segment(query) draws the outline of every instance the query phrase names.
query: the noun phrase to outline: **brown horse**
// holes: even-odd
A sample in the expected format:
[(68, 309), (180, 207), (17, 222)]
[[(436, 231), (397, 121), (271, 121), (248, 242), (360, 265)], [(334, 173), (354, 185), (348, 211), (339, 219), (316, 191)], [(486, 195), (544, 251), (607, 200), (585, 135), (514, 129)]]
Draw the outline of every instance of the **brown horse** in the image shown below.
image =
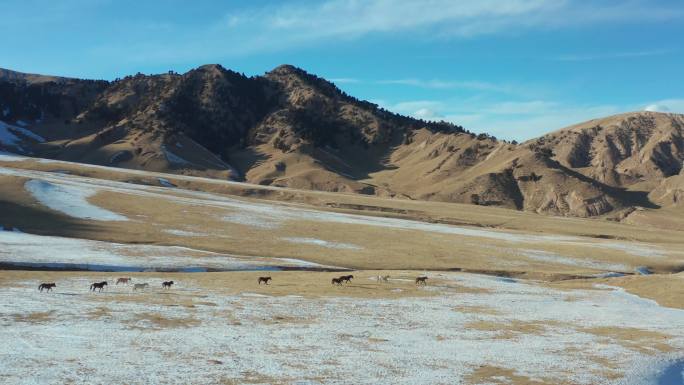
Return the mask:
[(418, 286), (418, 284), (426, 285), (426, 282), (428, 278), (427, 276), (421, 276), (416, 278), (415, 282)]
[(351, 281), (354, 277), (353, 275), (345, 275), (338, 278), (343, 282), (350, 283)]
[(342, 277), (338, 277), (340, 278), (332, 278), (331, 284), (334, 285), (342, 285), (342, 281), (343, 281)]
[(259, 286), (262, 282), (266, 284), (267, 285), (270, 283), (268, 282), (272, 280), (272, 277), (268, 276), (266, 277), (260, 277), (259, 276), (258, 281)]
[(132, 279), (133, 278), (128, 277), (126, 278), (118, 278), (116, 282), (116, 285), (120, 284), (118, 283), (126, 284), (130, 283)]
[(95, 289), (99, 289), (99, 292), (101, 292), (104, 287), (108, 285), (107, 281), (101, 281), (103, 282), (99, 282), (91, 284), (90, 289), (90, 291), (95, 291)]
[(170, 289), (171, 287), (174, 283), (174, 281), (165, 281), (162, 283), (162, 287), (166, 289)]
[(42, 289), (46, 289), (48, 292), (52, 290), (52, 288), (56, 287), (56, 284), (54, 283), (41, 283), (38, 288), (41, 293), (44, 290)]

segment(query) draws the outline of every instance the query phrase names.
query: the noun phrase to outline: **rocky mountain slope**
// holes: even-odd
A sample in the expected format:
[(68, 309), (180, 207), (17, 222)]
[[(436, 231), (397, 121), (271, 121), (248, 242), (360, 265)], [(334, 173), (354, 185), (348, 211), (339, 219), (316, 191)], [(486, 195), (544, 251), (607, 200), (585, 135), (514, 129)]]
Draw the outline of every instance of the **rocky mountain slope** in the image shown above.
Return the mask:
[(609, 214), (617, 217), (635, 208), (678, 204), (684, 196), (681, 172), (684, 155), (682, 136), (684, 117), (675, 114), (631, 113), (579, 124), (518, 145), (504, 142), (483, 134), (475, 135), (454, 124), (422, 121), (389, 112), (373, 104), (350, 97), (329, 82), (289, 65), (280, 66), (262, 76), (248, 77), (216, 65), (206, 65), (183, 74), (135, 75), (109, 82), (43, 76), (0, 70), (0, 150), (63, 160), (147, 170), (242, 180), (254, 183), (317, 190), (350, 192), (404, 198), (491, 205), (558, 215), (589, 216)]

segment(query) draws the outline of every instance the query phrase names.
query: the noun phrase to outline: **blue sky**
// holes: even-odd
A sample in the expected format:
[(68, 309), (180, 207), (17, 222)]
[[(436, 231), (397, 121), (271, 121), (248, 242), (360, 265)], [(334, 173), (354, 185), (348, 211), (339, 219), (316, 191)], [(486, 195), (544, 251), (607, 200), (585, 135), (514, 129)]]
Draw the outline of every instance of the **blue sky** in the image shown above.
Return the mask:
[(60, 0), (0, 0), (0, 67), (21, 71), (79, 77), (111, 79), (136, 72), (157, 73), (171, 69), (182, 72), (205, 63), (217, 63), (248, 75), (258, 75), (286, 62), (331, 80), (351, 95), (373, 101), (392, 111), (423, 118), (452, 121), (476, 132), (487, 132), (501, 138), (522, 140), (584, 120), (622, 112), (646, 109), (684, 113), (684, 0), (482, 0), (474, 1), (442, 0), (196, 1)]

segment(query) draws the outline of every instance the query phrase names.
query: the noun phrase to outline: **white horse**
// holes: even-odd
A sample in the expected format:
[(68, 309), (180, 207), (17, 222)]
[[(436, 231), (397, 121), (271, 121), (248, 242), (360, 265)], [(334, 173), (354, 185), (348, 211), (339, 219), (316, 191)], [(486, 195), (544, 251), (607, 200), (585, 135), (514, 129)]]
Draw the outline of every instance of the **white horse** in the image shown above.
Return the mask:
[(390, 277), (389, 275), (385, 275), (383, 276), (377, 276), (377, 281), (380, 282), (380, 281), (384, 282), (388, 282)]
[(147, 283), (136, 283), (135, 285), (134, 283), (133, 290), (136, 291), (138, 289), (144, 289), (148, 287), (150, 285)]

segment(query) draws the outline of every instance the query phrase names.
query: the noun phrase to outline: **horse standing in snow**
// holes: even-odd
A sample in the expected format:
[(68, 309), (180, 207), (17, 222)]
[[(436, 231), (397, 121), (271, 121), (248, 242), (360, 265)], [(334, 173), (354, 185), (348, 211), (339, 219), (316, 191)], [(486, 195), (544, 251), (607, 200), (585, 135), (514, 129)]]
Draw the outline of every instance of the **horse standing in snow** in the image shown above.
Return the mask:
[(269, 277), (260, 277), (259, 276), (258, 281), (259, 286), (262, 282), (267, 285), (270, 283), (268, 282), (272, 280), (272, 277), (268, 276)]
[(38, 288), (41, 293), (43, 290), (44, 289), (49, 292), (50, 290), (51, 292), (52, 288), (56, 287), (56, 284), (54, 283), (41, 283)]
[(426, 285), (426, 282), (428, 278), (427, 276), (416, 277), (415, 283), (418, 285), (419, 284)]
[(166, 289), (170, 289), (173, 284), (174, 284), (174, 281), (166, 281), (162, 283), (162, 287)]
[(150, 285), (147, 283), (136, 283), (135, 285), (134, 283), (133, 290), (135, 291), (139, 289), (144, 289), (148, 287)]
[(90, 289), (90, 291), (95, 291), (95, 289), (99, 289), (99, 292), (101, 292), (104, 287), (108, 285), (107, 281), (104, 281), (100, 282), (91, 284)]
[(132, 279), (133, 278), (128, 277), (126, 278), (118, 278), (116, 282), (116, 285), (120, 284), (118, 283), (126, 284), (130, 283)]

